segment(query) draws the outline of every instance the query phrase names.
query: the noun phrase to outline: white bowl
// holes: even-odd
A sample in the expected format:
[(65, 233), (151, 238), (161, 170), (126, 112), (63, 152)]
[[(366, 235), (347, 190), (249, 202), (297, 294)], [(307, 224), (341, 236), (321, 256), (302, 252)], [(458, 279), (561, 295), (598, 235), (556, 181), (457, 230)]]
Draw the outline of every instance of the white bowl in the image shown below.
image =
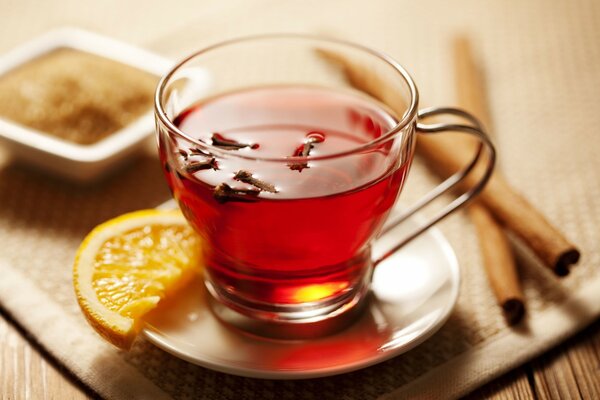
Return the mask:
[[(144, 145), (146, 139), (153, 134), (155, 128), (152, 109), (124, 128), (93, 144), (82, 145), (60, 139), (0, 117), (0, 142), (9, 152), (12, 157), (37, 166), (43, 169), (80, 182), (89, 181), (104, 175), (126, 161), (127, 157)], [(0, 57), (0, 75), (50, 51), (60, 48), (69, 48), (94, 54), (126, 64), (157, 76), (157, 81), (173, 65), (171, 61), (147, 51), (113, 39), (75, 28), (63, 28), (46, 33), (20, 46)]]

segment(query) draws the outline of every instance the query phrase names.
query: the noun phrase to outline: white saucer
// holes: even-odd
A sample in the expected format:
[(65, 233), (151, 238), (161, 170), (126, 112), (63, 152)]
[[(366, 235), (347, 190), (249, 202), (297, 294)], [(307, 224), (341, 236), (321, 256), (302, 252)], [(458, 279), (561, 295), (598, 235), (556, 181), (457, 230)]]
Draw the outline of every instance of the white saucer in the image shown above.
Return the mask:
[[(410, 350), (427, 339), (445, 323), (456, 302), (459, 286), (460, 274), (456, 257), (445, 237), (433, 227), (377, 267), (373, 278), (371, 299), (360, 319), (347, 329), (334, 335), (307, 341), (285, 341), (256, 337), (227, 326), (218, 321), (208, 308), (204, 286), (199, 280), (191, 283), (181, 294), (161, 305), (160, 312), (151, 314), (143, 331), (146, 338), (160, 348), (184, 360), (210, 369), (241, 376), (272, 379), (301, 379), (328, 376), (357, 370), (386, 360)], [(373, 253), (378, 254), (391, 245), (399, 233), (416, 225), (413, 218), (378, 241)]]

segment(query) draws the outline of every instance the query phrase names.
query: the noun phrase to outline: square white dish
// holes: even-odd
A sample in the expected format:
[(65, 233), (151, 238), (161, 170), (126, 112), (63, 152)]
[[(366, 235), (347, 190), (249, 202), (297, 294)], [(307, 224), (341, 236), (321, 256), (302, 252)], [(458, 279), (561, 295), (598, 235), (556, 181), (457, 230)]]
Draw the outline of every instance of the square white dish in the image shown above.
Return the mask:
[[(142, 147), (148, 138), (153, 135), (155, 129), (153, 111), (149, 111), (124, 128), (93, 144), (83, 145), (60, 139), (0, 117), (0, 145), (6, 148), (12, 158), (34, 165), (45, 170), (79, 182), (87, 182), (103, 176), (127, 160), (127, 157)], [(60, 48), (68, 48), (101, 56), (136, 68), (156, 76), (158, 80), (173, 65), (171, 61), (150, 52), (111, 38), (75, 28), (61, 28), (44, 34), (16, 48), (0, 57), (0, 75), (47, 53)]]

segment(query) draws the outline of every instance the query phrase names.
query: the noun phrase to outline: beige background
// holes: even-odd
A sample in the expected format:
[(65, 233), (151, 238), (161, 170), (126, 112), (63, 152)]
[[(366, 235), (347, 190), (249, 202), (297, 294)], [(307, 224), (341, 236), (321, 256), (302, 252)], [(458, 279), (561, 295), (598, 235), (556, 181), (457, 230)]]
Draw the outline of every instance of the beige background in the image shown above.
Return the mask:
[[(493, 1), (420, 2), (398, 1), (238, 1), (215, 2), (81, 2), (0, 2), (1, 28), (0, 53), (55, 26), (72, 25), (89, 29), (142, 46), (174, 59), (214, 41), (249, 33), (284, 31), (327, 33), (346, 38), (386, 51), (407, 67), (419, 85), (423, 105), (451, 104), (453, 100), (448, 40), (455, 31), (469, 34), (485, 67), (500, 167), (510, 181), (570, 236), (583, 250), (583, 260), (570, 276), (559, 282), (538, 264), (526, 250), (518, 249), (530, 318), (517, 330), (508, 330), (497, 309), (480, 266), (479, 250), (471, 227), (463, 215), (454, 216), (441, 226), (458, 253), (464, 277), (459, 303), (447, 325), (429, 341), (413, 351), (375, 367), (333, 378), (300, 382), (274, 382), (238, 378), (208, 371), (176, 359), (141, 341), (130, 354), (121, 354), (100, 341), (80, 317), (71, 291), (70, 266), (75, 249), (84, 234), (96, 224), (122, 212), (156, 205), (169, 197), (155, 158), (151, 153), (113, 177), (93, 187), (81, 188), (10, 163), (10, 154), (0, 174), (0, 303), (38, 341), (95, 391), (112, 398), (172, 396), (186, 399), (202, 394), (205, 398), (253, 397), (362, 398), (418, 396), (422, 398), (457, 397), (556, 344), (597, 317), (600, 312), (600, 250), (600, 176), (600, 139), (594, 134), (600, 123), (600, 13), (598, 1)], [(403, 201), (410, 201), (436, 181), (419, 163), (411, 175)]]

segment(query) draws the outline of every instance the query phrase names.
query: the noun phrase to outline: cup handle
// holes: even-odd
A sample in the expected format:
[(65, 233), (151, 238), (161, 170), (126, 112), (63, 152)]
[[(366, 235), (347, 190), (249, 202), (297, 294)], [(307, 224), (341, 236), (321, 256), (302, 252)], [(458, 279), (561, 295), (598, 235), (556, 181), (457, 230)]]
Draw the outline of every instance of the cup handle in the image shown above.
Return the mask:
[(375, 266), (393, 254), (403, 246), (446, 217), (466, 204), (481, 192), (491, 175), (494, 167), (496, 156), (495, 150), (481, 123), (471, 114), (460, 109), (447, 107), (432, 107), (418, 111), (418, 119), (422, 119), (447, 114), (460, 117), (466, 120), (468, 124), (443, 123), (427, 124), (417, 123), (416, 129), (419, 134), (436, 134), (442, 132), (460, 132), (475, 136), (480, 142), (477, 152), (471, 162), (461, 170), (449, 177), (400, 215), (393, 219), (380, 234), (385, 234), (436, 199), (456, 186), (470, 173), (479, 162), (484, 148), (489, 154), (483, 175), (476, 184), (469, 188), (440, 210), (429, 220), (407, 235), (391, 249), (386, 252), (372, 263)]

